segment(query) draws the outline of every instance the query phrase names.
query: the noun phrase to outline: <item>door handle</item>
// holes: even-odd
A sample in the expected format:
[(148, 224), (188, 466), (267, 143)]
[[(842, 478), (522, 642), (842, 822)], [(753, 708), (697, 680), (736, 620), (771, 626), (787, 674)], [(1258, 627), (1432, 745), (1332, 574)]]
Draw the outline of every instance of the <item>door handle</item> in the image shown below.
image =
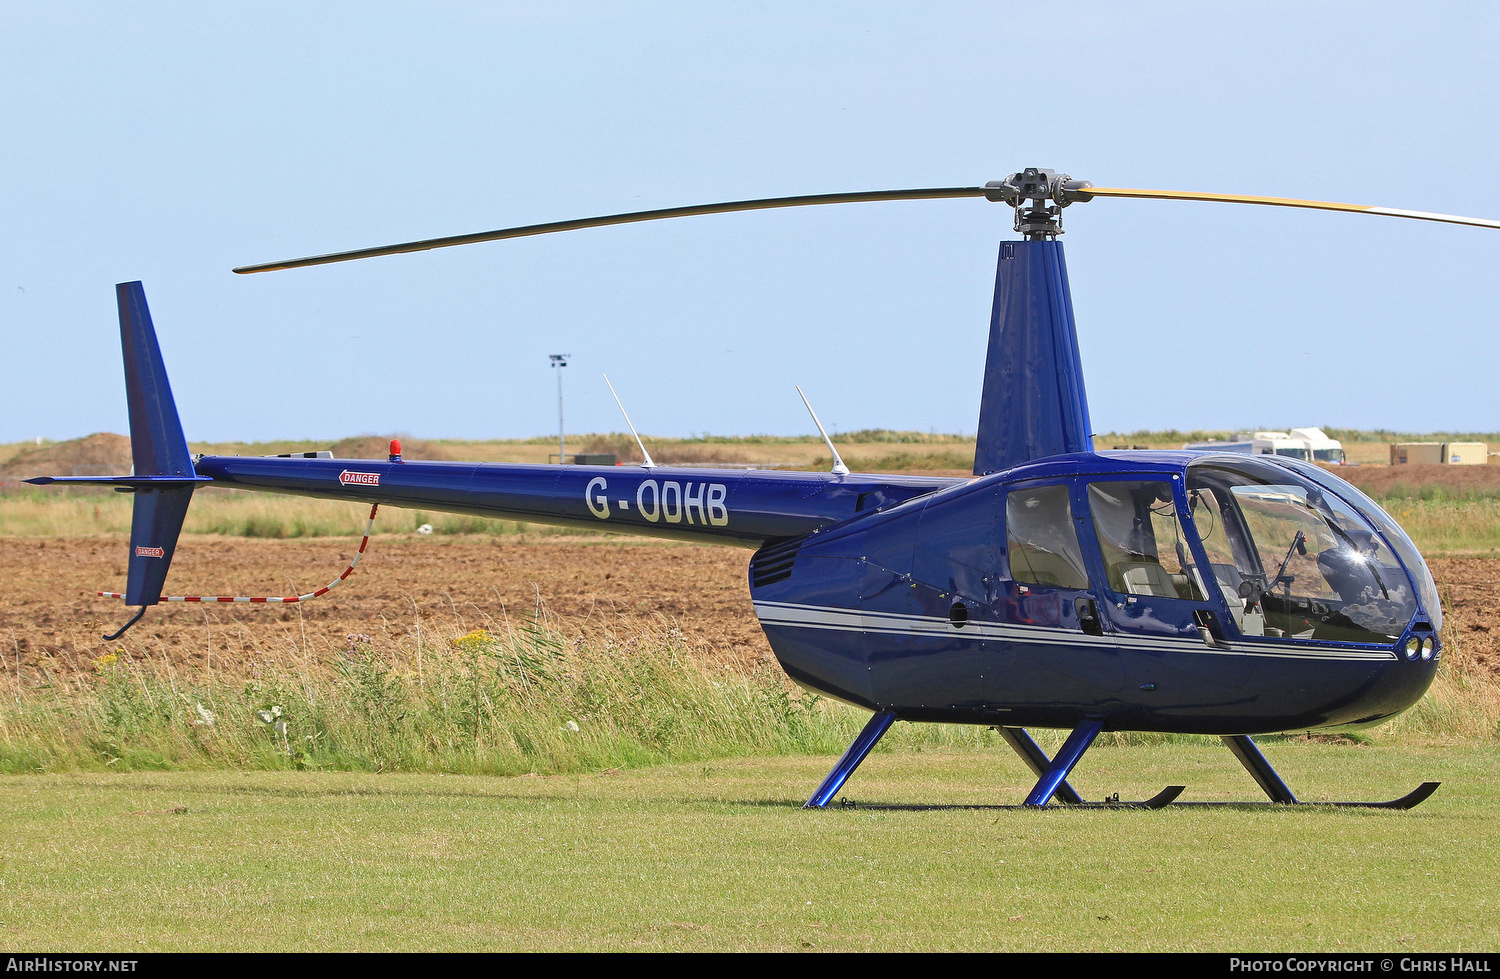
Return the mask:
[(1205, 644), (1211, 647), (1224, 649), (1231, 648), (1225, 638), (1221, 627), (1214, 612), (1206, 609), (1199, 609), (1194, 611), (1194, 621), (1201, 637)]
[(1097, 607), (1091, 598), (1080, 597), (1075, 600), (1075, 606), (1081, 630), (1088, 635), (1103, 636), (1103, 627), (1099, 615)]

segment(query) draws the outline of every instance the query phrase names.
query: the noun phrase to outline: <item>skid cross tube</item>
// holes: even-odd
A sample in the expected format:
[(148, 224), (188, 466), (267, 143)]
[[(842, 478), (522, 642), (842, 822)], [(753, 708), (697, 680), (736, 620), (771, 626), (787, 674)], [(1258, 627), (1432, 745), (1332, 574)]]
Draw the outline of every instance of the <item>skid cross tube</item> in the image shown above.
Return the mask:
[(1042, 807), (1047, 805), (1065, 781), (1068, 775), (1102, 730), (1102, 719), (1089, 717), (1074, 728), (1023, 804), (1028, 807)]
[[(1023, 728), (1001, 727), (997, 729), (1002, 737), (1030, 767), (1034, 775), (1040, 778), (1045, 775), (1051, 761), (1037, 744)], [(1058, 801), (1068, 804), (1079, 804), (1084, 802), (1083, 798), (1064, 780), (1057, 786), (1054, 796)]]
[(825, 808), (897, 718), (893, 711), (875, 713), (802, 808)]
[(1222, 740), (1274, 803), (1287, 804), (1297, 804), (1299, 800), (1276, 772), (1249, 736), (1223, 736)]

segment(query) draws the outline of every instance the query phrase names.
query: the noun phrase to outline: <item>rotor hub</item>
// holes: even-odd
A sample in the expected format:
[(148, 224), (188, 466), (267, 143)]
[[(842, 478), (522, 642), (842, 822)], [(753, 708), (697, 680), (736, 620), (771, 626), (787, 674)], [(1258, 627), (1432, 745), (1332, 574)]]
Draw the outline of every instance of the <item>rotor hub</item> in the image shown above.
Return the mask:
[(1075, 180), (1068, 175), (1041, 168), (1028, 168), (1001, 181), (992, 181), (986, 184), (986, 199), (1009, 204), (1015, 209), (1015, 230), (1023, 235), (1026, 240), (1052, 240), (1062, 233), (1061, 214), (1063, 208), (1074, 202), (1091, 200), (1093, 196), (1087, 192), (1093, 185), (1087, 181)]

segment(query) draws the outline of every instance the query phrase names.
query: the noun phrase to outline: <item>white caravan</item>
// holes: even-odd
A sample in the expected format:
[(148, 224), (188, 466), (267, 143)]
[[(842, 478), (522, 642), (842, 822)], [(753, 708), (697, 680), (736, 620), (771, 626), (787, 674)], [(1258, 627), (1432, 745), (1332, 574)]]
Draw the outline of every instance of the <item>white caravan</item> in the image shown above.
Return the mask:
[(1184, 444), (1183, 449), (1244, 453), (1249, 454), (1272, 454), (1331, 464), (1344, 464), (1345, 454), (1340, 442), (1330, 438), (1319, 428), (1297, 428), (1287, 432), (1270, 432), (1238, 433), (1229, 441), (1213, 440)]

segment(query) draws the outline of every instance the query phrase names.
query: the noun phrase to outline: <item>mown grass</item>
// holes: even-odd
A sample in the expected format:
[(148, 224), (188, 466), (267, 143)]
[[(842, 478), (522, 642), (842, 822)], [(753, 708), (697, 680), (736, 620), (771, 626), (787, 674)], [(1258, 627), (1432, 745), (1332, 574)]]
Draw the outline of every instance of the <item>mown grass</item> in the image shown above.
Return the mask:
[[(1500, 852), (1494, 838), (1496, 748), (1467, 746), (1409, 750), (1286, 743), (1266, 750), (1283, 775), (1306, 798), (1388, 798), (1429, 777), (1445, 782), (1439, 793), (1411, 813), (1360, 810), (1172, 809), (1156, 812), (891, 811), (862, 808), (807, 813), (796, 807), (827, 768), (828, 758), (750, 759), (551, 777), (490, 777), (345, 773), (226, 772), (23, 776), (7, 779), (0, 806), (7, 841), (0, 865), (0, 933), (11, 948), (90, 950), (338, 951), (787, 950), (939, 951), (1488, 952), (1500, 945)], [(860, 800), (981, 805), (1019, 799), (1031, 777), (1007, 748), (907, 748), (872, 755), (849, 785)], [(1131, 797), (1184, 781), (1194, 799), (1250, 799), (1259, 792), (1222, 746), (1179, 744), (1149, 748), (1095, 748), (1075, 773), (1080, 792)]]

